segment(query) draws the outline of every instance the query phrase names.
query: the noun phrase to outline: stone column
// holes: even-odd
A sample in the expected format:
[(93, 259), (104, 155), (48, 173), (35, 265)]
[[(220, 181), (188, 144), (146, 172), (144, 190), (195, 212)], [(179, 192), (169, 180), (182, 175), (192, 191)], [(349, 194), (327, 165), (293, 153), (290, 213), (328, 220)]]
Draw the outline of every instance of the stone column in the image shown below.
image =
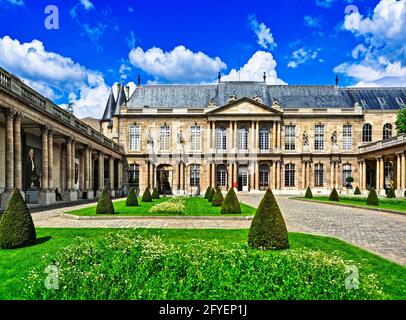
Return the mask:
[(72, 189), (74, 192), (75, 190), (75, 185), (76, 181), (75, 176), (75, 169), (76, 151), (76, 141), (73, 139), (71, 143), (72, 144), (71, 157), (71, 175), (72, 183), (71, 181)]
[(401, 189), (401, 177), (402, 173), (401, 162), (401, 154), (397, 154), (396, 161), (397, 165), (396, 178), (396, 188), (397, 190)]
[(237, 153), (238, 152), (237, 147), (238, 149), (238, 141), (237, 143), (238, 135), (238, 121), (235, 121), (234, 126), (234, 133), (233, 137), (234, 143), (235, 152)]
[(367, 165), (365, 159), (362, 163), (362, 190), (366, 190), (367, 189), (366, 180), (366, 171)]
[(6, 143), (5, 154), (5, 166), (6, 170), (5, 175), (5, 189), (11, 192), (14, 188), (14, 113), (10, 110), (5, 112), (6, 129), (5, 132), (6, 136), (5, 139)]
[(48, 187), (51, 191), (52, 190), (54, 189), (53, 176), (53, 166), (54, 162), (53, 153), (53, 138), (54, 132), (53, 130), (49, 130), (48, 135)]
[(233, 167), (234, 172), (233, 177), (234, 175), (234, 181), (232, 181), (238, 183), (238, 165), (237, 161), (235, 161)]
[(102, 151), (99, 151), (98, 154), (98, 169), (99, 173), (98, 178), (98, 189), (97, 193), (98, 197), (99, 197), (104, 189), (104, 155)]
[(72, 191), (72, 161), (71, 163), (72, 155), (72, 140), (69, 136), (67, 139), (66, 137), (66, 181), (67, 191)]
[(48, 128), (44, 126), (41, 131), (42, 149), (42, 164), (41, 185), (41, 189), (45, 191), (46, 190), (48, 189), (48, 134), (49, 128)]
[(279, 190), (281, 189), (281, 161), (277, 161), (276, 164), (276, 189)]
[(376, 189), (379, 190), (380, 186), (380, 158), (376, 158)]
[(227, 167), (227, 179), (228, 189), (232, 188), (232, 163), (230, 162)]
[[(250, 145), (249, 149), (249, 151), (250, 149), (253, 154), (255, 151), (255, 121), (251, 121), (251, 140), (249, 144)], [(251, 186), (252, 190), (254, 187), (252, 184)]]
[(338, 189), (339, 187), (339, 164), (337, 161), (335, 164), (335, 188)]
[(84, 188), (86, 192), (88, 192), (90, 188), (89, 177), (89, 147), (86, 145), (85, 144), (84, 151)]
[(302, 161), (302, 171), (301, 169), (302, 177), (302, 189), (305, 190), (306, 188), (306, 162), (304, 161)]
[(21, 113), (17, 113), (15, 117), (14, 126), (14, 187), (19, 189), (21, 193), (22, 191), (22, 156), (21, 133), (21, 117), (22, 117)]
[(312, 173), (311, 163), (309, 160), (307, 163), (307, 183), (308, 187), (313, 188), (314, 186), (313, 176)]
[(384, 167), (385, 163), (384, 158), (381, 158), (380, 161), (380, 185), (379, 189), (382, 191), (384, 188)]
[(259, 135), (260, 125), (260, 121), (257, 121), (256, 124), (255, 142), (255, 152), (258, 153), (259, 151)]
[(272, 179), (270, 187), (271, 187), (271, 189), (275, 190), (276, 188), (276, 161), (272, 161), (271, 168), (271, 175)]
[(401, 183), (401, 188), (403, 192), (405, 188), (406, 190), (406, 157), (405, 153), (402, 153), (401, 156), (401, 170), (402, 174)]
[(111, 155), (109, 158), (109, 187), (111, 196), (115, 197), (115, 193), (114, 182), (115, 178), (114, 173), (114, 159)]
[(118, 163), (118, 188), (120, 196), (122, 196), (123, 182), (123, 164), (122, 160), (119, 160)]
[(278, 142), (279, 144), (278, 137), (278, 122), (275, 121), (274, 124), (273, 129), (274, 143), (273, 141), (274, 145), (274, 148), (278, 149)]
[(66, 191), (67, 187), (67, 182), (66, 177), (67, 167), (66, 169), (67, 163), (66, 158), (67, 160), (66, 151), (66, 144), (63, 144), (61, 148), (61, 155), (60, 159), (61, 163), (61, 192), (64, 191), (62, 192)]
[(330, 182), (330, 187), (332, 190), (335, 186), (335, 161), (331, 161), (330, 164), (330, 170), (331, 168), (330, 177), (331, 181)]
[(213, 189), (216, 185), (216, 165), (214, 161), (211, 165), (211, 177), (212, 175), (211, 184), (212, 184), (211, 186)]
[(259, 190), (260, 189), (259, 186), (259, 161), (257, 161), (255, 165), (255, 190)]

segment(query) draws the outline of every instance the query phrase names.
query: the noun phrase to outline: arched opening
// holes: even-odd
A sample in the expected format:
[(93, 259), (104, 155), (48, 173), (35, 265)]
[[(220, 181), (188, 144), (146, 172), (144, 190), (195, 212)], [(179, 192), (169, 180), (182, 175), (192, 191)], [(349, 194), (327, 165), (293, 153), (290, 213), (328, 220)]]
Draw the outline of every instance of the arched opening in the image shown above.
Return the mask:
[(364, 124), (362, 130), (362, 142), (372, 142), (372, 125), (368, 123), (366, 124)]
[(259, 186), (260, 190), (267, 190), (269, 187), (269, 166), (265, 164), (264, 164), (260, 166), (259, 171)]
[(172, 195), (173, 175), (173, 167), (169, 165), (165, 164), (162, 164), (157, 166), (156, 173), (157, 185), (158, 193), (161, 195)]
[(239, 166), (238, 171), (238, 191), (249, 191), (249, 171), (247, 166)]
[(392, 137), (392, 125), (390, 123), (386, 123), (383, 128), (383, 138), (384, 140), (391, 139)]

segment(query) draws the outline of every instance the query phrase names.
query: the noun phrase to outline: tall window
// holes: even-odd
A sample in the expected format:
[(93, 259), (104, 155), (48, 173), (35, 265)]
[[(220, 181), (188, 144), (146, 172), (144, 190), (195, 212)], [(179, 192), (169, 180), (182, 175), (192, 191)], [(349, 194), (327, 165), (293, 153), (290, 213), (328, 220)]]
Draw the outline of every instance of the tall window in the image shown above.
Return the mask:
[(259, 184), (261, 188), (264, 188), (269, 187), (269, 167), (266, 165), (262, 165), (260, 166), (259, 175)]
[(259, 132), (259, 147), (261, 151), (268, 151), (269, 149), (269, 128), (261, 128)]
[(315, 134), (314, 149), (317, 150), (324, 150), (324, 125), (316, 125), (315, 128)]
[(217, 167), (216, 174), (216, 182), (217, 186), (222, 187), (226, 187), (227, 185), (227, 171), (224, 165), (220, 165)]
[(190, 166), (190, 186), (192, 187), (196, 187), (200, 186), (200, 165), (195, 165), (195, 164)]
[(170, 147), (170, 129), (168, 125), (164, 125), (160, 127), (160, 150), (163, 151), (169, 151)]
[(226, 129), (223, 127), (221, 127), (216, 129), (216, 146), (217, 150), (226, 150), (226, 144), (227, 140), (226, 135)]
[(352, 148), (352, 126), (350, 125), (344, 125), (343, 128), (343, 149), (346, 150), (351, 150)]
[(351, 164), (344, 164), (343, 167), (343, 172), (342, 176), (343, 180), (343, 186), (346, 187), (348, 183), (347, 184), (347, 179), (348, 177), (352, 177), (352, 169)]
[(285, 186), (288, 187), (294, 187), (295, 185), (295, 165), (293, 164), (289, 164), (285, 165)]
[(394, 167), (393, 162), (389, 161), (384, 163), (384, 181), (385, 187), (391, 185), (394, 179)]
[(191, 145), (190, 147), (192, 151), (199, 151), (200, 149), (201, 134), (201, 130), (200, 126), (195, 125), (191, 127)]
[(137, 125), (133, 125), (131, 126), (130, 127), (130, 134), (129, 138), (130, 142), (130, 150), (133, 151), (139, 151), (140, 149), (140, 127)]
[(295, 146), (296, 130), (295, 131), (296, 127), (293, 125), (288, 125), (286, 126), (285, 127), (285, 150), (295, 150)]
[(392, 138), (392, 125), (389, 123), (388, 123), (384, 125), (383, 130), (383, 140)]
[(362, 141), (365, 142), (371, 142), (372, 140), (372, 125), (368, 123), (366, 125), (365, 123), (362, 129)]
[(248, 129), (246, 128), (242, 128), (238, 129), (238, 148), (239, 152), (247, 152), (248, 150)]
[(324, 183), (324, 165), (320, 163), (316, 163), (318, 164), (315, 164), (315, 187), (323, 187)]
[(139, 191), (139, 165), (135, 164), (130, 164), (129, 167), (128, 183), (133, 187), (136, 188), (137, 192)]

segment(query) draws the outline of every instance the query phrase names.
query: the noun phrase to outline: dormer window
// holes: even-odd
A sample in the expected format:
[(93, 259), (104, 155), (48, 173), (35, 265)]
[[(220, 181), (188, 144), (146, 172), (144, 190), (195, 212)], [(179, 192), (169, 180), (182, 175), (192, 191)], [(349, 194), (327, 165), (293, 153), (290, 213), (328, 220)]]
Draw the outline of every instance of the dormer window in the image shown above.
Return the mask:
[(387, 104), (385, 99), (381, 97), (379, 97), (377, 98), (382, 108), (383, 107), (387, 105)]
[(362, 106), (364, 109), (368, 109), (368, 105), (366, 101), (367, 100), (362, 100), (364, 99), (360, 100), (360, 102)]
[(400, 107), (403, 108), (405, 107), (405, 103), (402, 98), (398, 97), (396, 97), (396, 100)]

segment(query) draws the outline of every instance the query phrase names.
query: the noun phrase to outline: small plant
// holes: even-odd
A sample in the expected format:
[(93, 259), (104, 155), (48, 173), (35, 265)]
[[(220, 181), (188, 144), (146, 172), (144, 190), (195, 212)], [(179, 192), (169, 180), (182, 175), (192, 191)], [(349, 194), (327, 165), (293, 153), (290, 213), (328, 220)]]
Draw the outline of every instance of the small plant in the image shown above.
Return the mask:
[(354, 178), (352, 176), (348, 176), (346, 179), (346, 188), (349, 189), (352, 187), (352, 183), (354, 182)]
[(131, 188), (131, 189), (127, 197), (126, 202), (126, 206), (129, 207), (135, 206), (139, 206), (137, 196), (135, 189), (136, 188)]
[(221, 206), (224, 200), (224, 198), (221, 191), (219, 187), (217, 187), (216, 190), (215, 194), (212, 199), (212, 206), (216, 206), (217, 207)]
[(153, 192), (151, 197), (153, 198), (151, 199), (160, 199), (160, 198), (157, 188), (154, 188)]
[(208, 198), (208, 202), (212, 202), (213, 198), (215, 194), (215, 189), (213, 188), (211, 188)]
[(142, 202), (153, 202), (149, 187), (147, 187), (144, 192), (143, 196), (142, 197)]
[(186, 213), (186, 198), (184, 197), (174, 197), (164, 202), (154, 205), (149, 211), (149, 213), (154, 214), (168, 214), (181, 215)]
[(406, 198), (406, 189), (404, 192), (404, 198)]
[(115, 212), (110, 193), (107, 189), (104, 189), (98, 201), (96, 209), (96, 214), (115, 214)]
[(375, 188), (372, 188), (369, 193), (367, 199), (367, 205), (379, 206), (379, 199), (376, 192)]
[(310, 187), (308, 187), (305, 194), (305, 198), (310, 199), (314, 198), (313, 197), (312, 191), (311, 191)]
[(231, 188), (228, 192), (222, 204), (221, 210), (221, 214), (241, 214), (241, 208), (240, 203), (234, 190), (234, 188)]
[(361, 192), (358, 186), (357, 186), (354, 192), (354, 195), (361, 195)]
[(205, 193), (204, 198), (207, 199), (208, 199), (209, 195), (211, 191), (211, 190), (210, 186), (208, 186)]
[(330, 194), (329, 199), (329, 201), (339, 201), (339, 196), (337, 191), (334, 187)]
[(395, 190), (392, 185), (387, 191), (387, 198), (396, 198)]
[(36, 233), (33, 221), (27, 205), (21, 195), (20, 191), (16, 188), (13, 192), (6, 208), (0, 220), (0, 248), (5, 249), (11, 249), (23, 247), (31, 245), (36, 242)]

